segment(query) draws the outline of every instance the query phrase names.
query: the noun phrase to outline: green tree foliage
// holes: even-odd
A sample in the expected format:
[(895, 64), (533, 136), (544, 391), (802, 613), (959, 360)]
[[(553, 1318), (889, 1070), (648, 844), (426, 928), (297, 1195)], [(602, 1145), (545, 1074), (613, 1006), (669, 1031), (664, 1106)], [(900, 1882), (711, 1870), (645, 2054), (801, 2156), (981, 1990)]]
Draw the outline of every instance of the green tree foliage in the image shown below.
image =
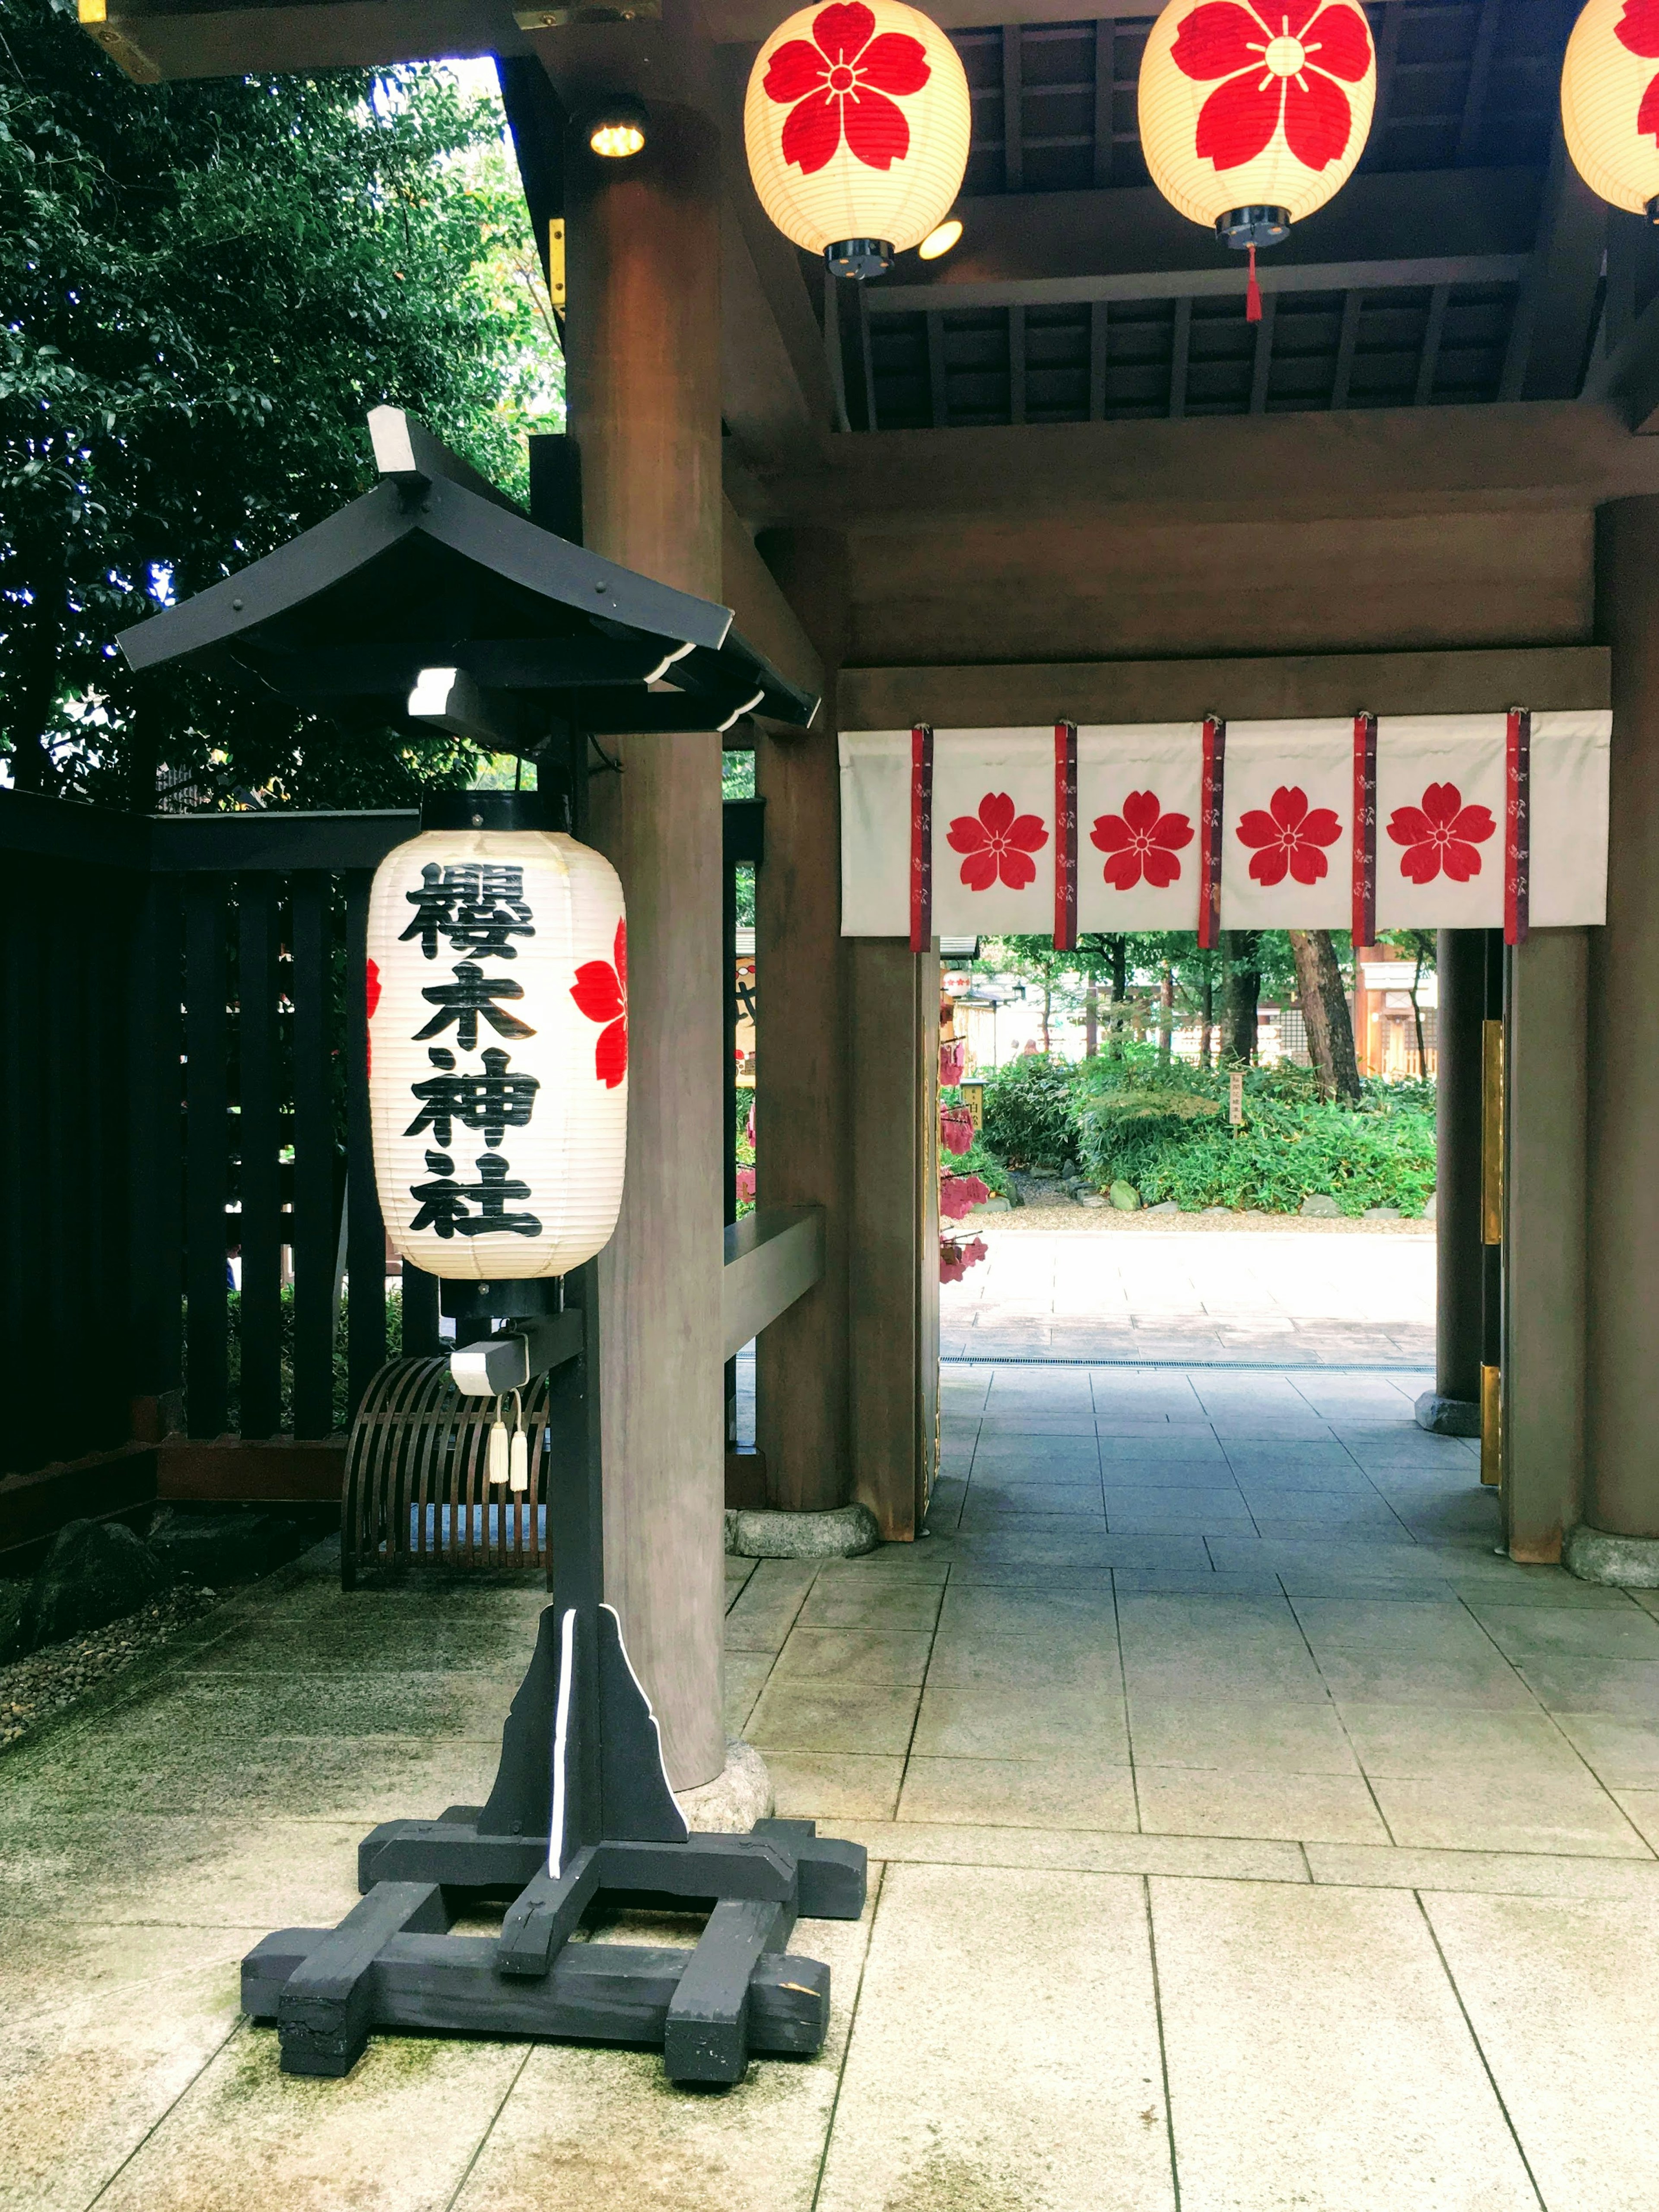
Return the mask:
[(0, 192), (8, 241), (0, 264), (0, 738), (17, 785), (148, 807), (158, 766), (190, 773), (221, 792), (241, 783), (281, 804), (374, 804), (407, 799), (424, 782), (463, 780), (472, 758), (455, 740), (316, 723), (270, 698), (162, 672), (135, 681), (112, 652), (111, 639), (165, 599), (191, 595), (310, 526), (374, 481), (363, 418), (374, 404), (406, 404), (508, 489), (523, 479), (526, 422), (561, 420), (562, 371), (496, 103), (465, 96), (441, 68), (135, 86), (82, 35), (64, 0), (0, 0)]

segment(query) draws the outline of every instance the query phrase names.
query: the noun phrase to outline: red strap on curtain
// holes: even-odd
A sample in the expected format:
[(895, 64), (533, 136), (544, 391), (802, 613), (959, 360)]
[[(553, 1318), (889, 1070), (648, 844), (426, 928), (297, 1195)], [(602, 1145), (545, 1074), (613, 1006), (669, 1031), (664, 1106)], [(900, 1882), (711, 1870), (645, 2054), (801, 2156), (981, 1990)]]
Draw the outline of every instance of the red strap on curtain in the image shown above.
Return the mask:
[(1375, 943), (1376, 872), (1376, 794), (1377, 722), (1376, 715), (1364, 712), (1354, 716), (1352, 738), (1353, 794), (1352, 936), (1354, 948)]
[(1225, 722), (1218, 717), (1208, 717), (1204, 721), (1200, 818), (1199, 945), (1212, 950), (1219, 945)]
[(1514, 708), (1508, 714), (1506, 757), (1504, 942), (1511, 946), (1525, 943), (1528, 935), (1529, 870), (1529, 784), (1530, 712)]
[(1054, 943), (1057, 951), (1075, 950), (1077, 938), (1078, 844), (1077, 785), (1077, 730), (1074, 723), (1063, 721), (1054, 724), (1054, 816), (1055, 819)]
[(910, 948), (914, 953), (927, 950), (932, 942), (932, 826), (933, 732), (931, 726), (917, 725), (911, 732), (910, 880)]

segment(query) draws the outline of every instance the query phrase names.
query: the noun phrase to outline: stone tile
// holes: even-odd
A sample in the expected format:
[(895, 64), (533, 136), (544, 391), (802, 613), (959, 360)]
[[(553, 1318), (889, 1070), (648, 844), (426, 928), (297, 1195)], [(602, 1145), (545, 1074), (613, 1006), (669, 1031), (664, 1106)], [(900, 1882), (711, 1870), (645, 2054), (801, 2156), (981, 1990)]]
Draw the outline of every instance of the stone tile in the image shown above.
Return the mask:
[(1035, 1516), (1073, 1516), (1099, 1521), (1104, 1519), (1098, 1478), (1090, 1477), (1074, 1481), (1051, 1482), (1035, 1479), (1010, 1481), (976, 1475), (968, 1492), (962, 1526), (993, 1528), (1004, 1518), (1012, 1526)]
[[(1281, 1493), (1275, 1498), (1264, 1499), (1259, 1493), (1248, 1498), (1255, 1527), (1263, 1541), (1337, 1535), (1367, 1543), (1393, 1543), (1401, 1536), (1405, 1524), (1383, 1504), (1355, 1498), (1325, 1505), (1316, 1504), (1304, 1493), (1292, 1497)], [(1301, 1510), (1313, 1504), (1313, 1510)]]
[(344, 2081), (282, 2075), (274, 2028), (245, 2028), (232, 2039), (109, 2186), (99, 2203), (110, 2212), (238, 2212), (280, 2205), (288, 2212), (335, 2212), (341, 2204), (394, 2205), (403, 2212), (442, 2212), (526, 2057), (523, 2047), (488, 2041), (409, 2036), (373, 2038), (364, 2057)]
[(1118, 1565), (1160, 1565), (1207, 1566), (1209, 1560), (1201, 1535), (1188, 1531), (1154, 1534), (1112, 1531), (1102, 1534), (1072, 1525), (1056, 1532), (1028, 1530), (991, 1534), (967, 1533), (955, 1541), (952, 1571), (957, 1580), (978, 1569), (1005, 1567), (1048, 1569), (1109, 1568)]
[(589, 2212), (596, 2203), (623, 2212), (810, 2212), (835, 2097), (871, 1920), (868, 1910), (860, 1923), (801, 1920), (790, 1938), (790, 1950), (830, 1965), (832, 2016), (825, 2049), (813, 2060), (755, 2059), (743, 2081), (723, 2094), (676, 2092), (665, 2083), (659, 2052), (602, 2047), (537, 2046), (526, 2056), (503, 2108), (455, 2201), (455, 2212)]
[(1659, 2109), (1652, 2094), (1652, 2055), (1659, 2037), (1659, 1995), (1650, 1966), (1659, 1943), (1659, 1906), (1438, 1895), (1425, 1899), (1425, 1909), (1547, 2205), (1583, 2212), (1633, 2212), (1653, 2203), (1659, 2166)]
[[(821, 2212), (872, 2212), (872, 2208), (960, 2203), (1042, 2204), (1047, 2212), (1170, 2212), (1174, 2202), (1162, 2093), (1156, 2009), (1140, 1885), (1134, 1880), (908, 1866), (887, 1869), (817, 2204)], [(926, 2094), (918, 2096), (915, 2063), (926, 2052)]]
[(1103, 1492), (1109, 1530), (1115, 1535), (1195, 1534), (1232, 1535), (1254, 1529), (1249, 1509), (1237, 1492), (1216, 1487), (1194, 1492), (1173, 1489), (1107, 1487)]
[(1008, 1689), (1043, 1696), (1092, 1700), (1103, 1694), (1121, 1698), (1121, 1676), (1115, 1625), (1110, 1621), (1082, 1620), (1038, 1640), (942, 1631), (937, 1638), (927, 1675), (928, 1686), (981, 1687), (997, 1692)]
[(1640, 1661), (1659, 1660), (1659, 1622), (1632, 1605), (1618, 1610), (1481, 1604), (1478, 1608), (1480, 1620), (1502, 1650), (1523, 1662), (1536, 1655)]
[[(1065, 1830), (898, 1821), (891, 1824), (848, 1823), (842, 1832), (866, 1846), (872, 1863), (1073, 1869), (1079, 1872), (1163, 1874), (1218, 1880), (1310, 1884), (1308, 1863), (1303, 1845), (1280, 1842)], [(1632, 1872), (1632, 1863), (1617, 1863), (1621, 1875)], [(1614, 1862), (1582, 1862), (1606, 1870)], [(1563, 1865), (1569, 1862), (1539, 1862), (1534, 1864)]]
[(1613, 1790), (1610, 1794), (1627, 1819), (1650, 1847), (1659, 1852), (1659, 1785), (1656, 1787)]
[(1341, 1705), (1427, 1705), (1439, 1711), (1483, 1709), (1522, 1711), (1536, 1710), (1528, 1686), (1494, 1651), (1488, 1659), (1396, 1656), (1382, 1651), (1323, 1650), (1319, 1668), (1333, 1697)]
[(1493, 1646), (1480, 1625), (1457, 1601), (1448, 1599), (1359, 1599), (1299, 1598), (1294, 1601), (1297, 1613), (1316, 1653), (1345, 1650), (1456, 1659), (1468, 1654), (1481, 1666), (1490, 1663)]
[(1037, 1480), (1060, 1480), (1067, 1469), (1089, 1477), (1098, 1472), (1100, 1452), (1091, 1428), (1086, 1436), (1027, 1434), (1021, 1436), (997, 1435), (982, 1427), (973, 1458), (975, 1476), (1010, 1474), (1017, 1479), (1023, 1474)]
[(1389, 1838), (1364, 1780), (1356, 1774), (1221, 1771), (1151, 1765), (1137, 1761), (1135, 1775), (1142, 1826), (1146, 1832), (1295, 1840), (1386, 1843)]
[(819, 1686), (797, 1679), (769, 1681), (749, 1721), (747, 1738), (765, 1753), (776, 1751), (796, 1753), (842, 1752), (902, 1754), (908, 1748), (920, 1694), (915, 1688), (864, 1684)]
[(1242, 1650), (1231, 1656), (1211, 1645), (1182, 1653), (1125, 1652), (1124, 1673), (1132, 1699), (1137, 1705), (1194, 1705), (1217, 1696), (1224, 1684), (1229, 1704), (1282, 1705), (1303, 1703), (1320, 1709), (1329, 1704), (1328, 1691), (1306, 1653)]
[(1601, 1711), (1659, 1725), (1659, 1662), (1596, 1658), (1556, 1658), (1540, 1656), (1518, 1661), (1519, 1671), (1528, 1689), (1547, 1710), (1577, 1712)]
[(1549, 1717), (1607, 1786), (1644, 1786), (1659, 1782), (1659, 1723), (1602, 1712), (1577, 1712), (1553, 1710)]
[[(1295, 1498), (1376, 1498), (1378, 1494), (1369, 1475), (1349, 1462), (1336, 1459), (1281, 1464), (1268, 1460), (1240, 1461), (1235, 1449), (1229, 1454), (1229, 1463), (1242, 1491), (1249, 1498), (1264, 1499), (1270, 1506), (1276, 1501)], [(1281, 1510), (1302, 1510), (1285, 1505)]]
[(755, 1704), (776, 1662), (768, 1652), (727, 1651), (724, 1656), (724, 1719), (727, 1734), (742, 1735)]
[(1079, 1755), (1059, 1754), (1036, 1760), (956, 1759), (913, 1755), (906, 1766), (897, 1817), (903, 1820), (1044, 1828), (1135, 1831), (1139, 1826), (1133, 1774), (1127, 1764)]
[(1154, 1879), (1152, 1913), (1176, 2149), (1184, 2204), (1240, 2212), (1537, 2212), (1537, 2201), (1416, 1904), (1406, 1895)]
[(949, 1562), (940, 1547), (932, 1541), (884, 1543), (874, 1552), (860, 1558), (828, 1561), (819, 1567), (812, 1589), (815, 1595), (868, 1589), (919, 1589), (945, 1583), (950, 1572)]
[(1282, 1597), (1282, 1592), (1277, 1577), (1268, 1573), (1194, 1571), (1183, 1570), (1137, 1569), (1125, 1567), (1113, 1570), (1113, 1582), (1119, 1593), (1180, 1595), (1214, 1598), (1241, 1596)]
[(1206, 1424), (1102, 1422), (1098, 1423), (1100, 1457), (1104, 1467), (1117, 1463), (1139, 1466), (1160, 1461), (1194, 1466), (1224, 1463), (1224, 1455), (1212, 1429)]
[(902, 1757), (846, 1753), (789, 1753), (769, 1751), (765, 1761), (774, 1784), (779, 1817), (816, 1820), (822, 1823), (848, 1819), (886, 1820), (895, 1817), (904, 1768)]
[(776, 1662), (775, 1674), (780, 1684), (799, 1678), (826, 1687), (865, 1683), (898, 1687), (919, 1687), (927, 1674), (932, 1637), (926, 1633), (796, 1626)]
[(1237, 1496), (1237, 1485), (1231, 1469), (1221, 1456), (1196, 1460), (1183, 1456), (1123, 1459), (1112, 1451), (1109, 1441), (1103, 1440), (1103, 1479), (1112, 1489), (1166, 1492), (1178, 1491), (1206, 1497), (1218, 1492)]
[(82, 2212), (233, 2034), (240, 2018), (240, 1959), (258, 1936), (249, 1929), (137, 1929), (114, 1925), (100, 1929), (96, 1945), (81, 1943), (74, 1929), (52, 1928), (52, 1966), (33, 1975), (8, 1937), (6, 2032), (0, 2042), (0, 2205), (23, 2212)]
[(1489, 1850), (1449, 1850), (1401, 1846), (1378, 1847), (1310, 1843), (1303, 1845), (1314, 1883), (1346, 1888), (1376, 1887), (1459, 1893), (1624, 1899), (1659, 1910), (1659, 1859)]
[(1582, 1767), (1576, 1772), (1479, 1771), (1412, 1778), (1370, 1777), (1374, 1790), (1395, 1842), (1404, 1846), (1641, 1857), (1648, 1855), (1643, 1839), (1592, 1775)]
[(890, 1576), (872, 1587), (869, 1578), (862, 1584), (849, 1584), (845, 1578), (832, 1578), (821, 1572), (796, 1619), (799, 1628), (859, 1628), (903, 1632), (931, 1632), (938, 1619), (943, 1585), (931, 1583), (914, 1586), (893, 1587)]
[(1327, 1703), (1227, 1703), (1213, 1693), (1185, 1699), (1155, 1698), (1137, 1690), (1130, 1697), (1130, 1723), (1136, 1763), (1163, 1768), (1190, 1767), (1236, 1772), (1300, 1773), (1355, 1777), (1360, 1769), (1334, 1710)]
[(1056, 1629), (1085, 1625), (1102, 1633), (1115, 1634), (1115, 1607), (1109, 1576), (1083, 1584), (1046, 1587), (1038, 1584), (989, 1588), (981, 1585), (953, 1585), (946, 1593), (938, 1622), (941, 1639), (1012, 1637), (1047, 1638)]
[(1005, 1680), (969, 1682), (930, 1681), (921, 1698), (911, 1750), (914, 1756), (1031, 1759), (1073, 1752), (1109, 1759), (1127, 1760), (1128, 1743), (1121, 1693), (1115, 1687), (1068, 1683), (1036, 1686)]
[(726, 1616), (726, 1644), (728, 1650), (747, 1650), (775, 1652), (781, 1649), (820, 1569), (817, 1563), (763, 1559)]
[[(1361, 1765), (1370, 1776), (1413, 1778), (1482, 1773), (1572, 1776), (1583, 1771), (1577, 1753), (1552, 1717), (1535, 1708), (1441, 1710), (1430, 1704), (1343, 1703), (1337, 1709)], [(1659, 1772), (1659, 1741), (1656, 1741), (1656, 1772)]]

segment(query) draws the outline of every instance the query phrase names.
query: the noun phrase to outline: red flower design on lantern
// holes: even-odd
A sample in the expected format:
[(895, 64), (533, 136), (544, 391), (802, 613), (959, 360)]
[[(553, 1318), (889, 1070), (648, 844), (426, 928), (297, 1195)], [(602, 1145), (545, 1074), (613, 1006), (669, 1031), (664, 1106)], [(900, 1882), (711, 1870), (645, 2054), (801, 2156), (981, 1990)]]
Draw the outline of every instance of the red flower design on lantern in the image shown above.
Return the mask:
[(1255, 849), (1249, 873), (1266, 888), (1282, 882), (1287, 872), (1300, 884), (1310, 885), (1327, 875), (1328, 865), (1323, 848), (1335, 842), (1341, 831), (1335, 811), (1325, 807), (1310, 809), (1305, 793), (1298, 787), (1279, 787), (1271, 796), (1270, 812), (1258, 808), (1245, 811), (1236, 830), (1241, 842)]
[(1474, 847), (1494, 835), (1496, 825), (1492, 811), (1480, 804), (1464, 805), (1459, 787), (1450, 782), (1426, 786), (1419, 805), (1396, 808), (1388, 823), (1388, 835), (1396, 843), (1406, 848), (1401, 860), (1401, 872), (1419, 885), (1431, 882), (1443, 872), (1451, 882), (1466, 883), (1480, 872), (1481, 857)]
[[(1355, 84), (1366, 77), (1373, 54), (1369, 30), (1358, 9), (1342, 0), (1295, 0), (1291, 7), (1273, 11), (1279, 27), (1276, 32), (1256, 8), (1237, 0), (1208, 0), (1186, 17), (1173, 44), (1170, 58), (1194, 82), (1224, 79), (1199, 112), (1195, 151), (1221, 172), (1252, 161), (1266, 149), (1282, 120), (1290, 152), (1308, 168), (1321, 170), (1346, 152), (1353, 126), (1349, 99), (1339, 79)], [(1632, 0), (1632, 5), (1653, 5), (1656, 0)]]
[(1177, 880), (1182, 870), (1173, 854), (1192, 842), (1194, 832), (1189, 818), (1182, 813), (1164, 814), (1155, 792), (1130, 792), (1125, 798), (1121, 814), (1105, 814), (1095, 819), (1090, 842), (1109, 855), (1103, 868), (1104, 881), (1116, 889), (1127, 891), (1144, 878), (1152, 887), (1163, 888)]
[(1035, 879), (1036, 867), (1029, 855), (1046, 845), (1048, 833), (1037, 814), (1017, 815), (1013, 800), (1007, 793), (988, 793), (980, 802), (977, 816), (963, 816), (953, 818), (946, 838), (952, 849), (965, 855), (960, 872), (962, 883), (976, 892), (990, 889), (1000, 880), (1010, 889), (1023, 890)]
[(908, 154), (911, 132), (903, 111), (886, 94), (913, 94), (926, 87), (932, 71), (921, 41), (904, 33), (887, 32), (877, 36), (874, 14), (861, 0), (834, 0), (813, 18), (811, 40), (790, 39), (772, 55), (763, 84), (773, 101), (792, 106), (781, 134), (783, 158), (808, 176), (825, 167), (836, 153), (844, 133), (850, 153), (864, 165), (885, 171)]
[(620, 1085), (627, 1072), (628, 1055), (626, 924), (624, 919), (617, 923), (614, 943), (614, 963), (599, 960), (580, 964), (570, 994), (580, 1010), (590, 1020), (605, 1024), (595, 1043), (595, 1077), (611, 1090)]
[[(1618, 40), (1632, 53), (1642, 58), (1659, 58), (1659, 0), (1626, 0), (1623, 15), (1614, 30)], [(1659, 74), (1650, 82), (1638, 108), (1637, 124), (1638, 133), (1651, 134), (1659, 143)]]

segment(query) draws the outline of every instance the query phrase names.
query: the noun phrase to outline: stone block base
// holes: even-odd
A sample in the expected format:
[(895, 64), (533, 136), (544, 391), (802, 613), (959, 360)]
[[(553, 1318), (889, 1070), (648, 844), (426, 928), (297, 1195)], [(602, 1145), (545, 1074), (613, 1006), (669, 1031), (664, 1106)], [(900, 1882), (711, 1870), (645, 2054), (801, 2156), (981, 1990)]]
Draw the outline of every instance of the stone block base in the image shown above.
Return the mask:
[(691, 1832), (704, 1833), (748, 1833), (760, 1820), (772, 1818), (775, 1810), (775, 1788), (762, 1754), (740, 1738), (726, 1737), (724, 1771), (705, 1784), (673, 1794)]
[(1421, 1394), (1415, 1402), (1415, 1420), (1420, 1428), (1432, 1434), (1452, 1437), (1477, 1437), (1480, 1435), (1480, 1409), (1478, 1401), (1457, 1400), (1430, 1391)]
[(1604, 1532), (1582, 1523), (1569, 1533), (1563, 1548), (1562, 1564), (1578, 1578), (1589, 1583), (1630, 1589), (1659, 1589), (1659, 1538), (1622, 1535)]
[(795, 1511), (765, 1510), (727, 1510), (725, 1518), (725, 1549), (729, 1555), (758, 1559), (830, 1559), (859, 1556), (875, 1550), (880, 1541), (878, 1526), (870, 1509), (860, 1503), (826, 1511)]

